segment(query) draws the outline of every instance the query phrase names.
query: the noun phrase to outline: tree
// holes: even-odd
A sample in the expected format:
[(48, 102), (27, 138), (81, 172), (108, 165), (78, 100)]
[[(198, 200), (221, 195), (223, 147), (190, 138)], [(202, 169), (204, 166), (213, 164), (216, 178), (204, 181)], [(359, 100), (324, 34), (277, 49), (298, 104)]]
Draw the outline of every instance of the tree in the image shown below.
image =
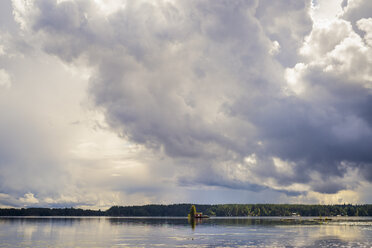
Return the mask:
[(192, 205), (190, 211), (190, 217), (193, 218), (195, 217), (196, 213), (196, 209), (195, 205)]

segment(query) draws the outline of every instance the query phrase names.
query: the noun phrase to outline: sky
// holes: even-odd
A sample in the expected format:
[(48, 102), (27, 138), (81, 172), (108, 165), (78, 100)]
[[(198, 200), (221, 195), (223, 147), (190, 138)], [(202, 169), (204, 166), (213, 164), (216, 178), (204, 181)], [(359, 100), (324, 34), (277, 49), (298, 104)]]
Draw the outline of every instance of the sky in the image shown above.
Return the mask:
[(106, 209), (114, 205), (193, 203), (211, 204), (244, 203), (365, 204), (372, 201), (372, 1), (366, 0), (108, 0), (2, 0), (0, 8), (0, 207), (77, 207), (95, 209)]

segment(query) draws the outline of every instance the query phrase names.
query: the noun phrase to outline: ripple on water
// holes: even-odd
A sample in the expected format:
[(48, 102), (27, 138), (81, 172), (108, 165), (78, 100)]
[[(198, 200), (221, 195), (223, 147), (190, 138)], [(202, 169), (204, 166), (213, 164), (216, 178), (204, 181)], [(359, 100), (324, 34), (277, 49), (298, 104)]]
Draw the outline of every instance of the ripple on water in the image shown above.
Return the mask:
[(362, 218), (351, 221), (340, 220), (327, 222), (323, 225), (314, 224), (310, 225), (306, 224), (281, 225), (277, 219), (272, 224), (248, 221), (226, 221), (220, 219), (216, 221), (207, 221), (198, 224), (192, 229), (186, 220), (154, 219), (148, 221), (144, 219), (138, 220), (128, 220), (123, 219), (112, 221), (105, 219), (92, 219), (83, 222), (84, 218), (68, 220), (68, 222), (50, 218), (49, 221), (28, 220), (20, 221), (5, 220), (0, 222), (0, 248), (10, 247), (14, 248), (23, 247), (37, 248), (42, 247), (140, 247), (209, 247), (291, 247), (295, 248), (300, 247), (314, 248), (319, 247), (372, 247), (372, 221), (366, 221)]

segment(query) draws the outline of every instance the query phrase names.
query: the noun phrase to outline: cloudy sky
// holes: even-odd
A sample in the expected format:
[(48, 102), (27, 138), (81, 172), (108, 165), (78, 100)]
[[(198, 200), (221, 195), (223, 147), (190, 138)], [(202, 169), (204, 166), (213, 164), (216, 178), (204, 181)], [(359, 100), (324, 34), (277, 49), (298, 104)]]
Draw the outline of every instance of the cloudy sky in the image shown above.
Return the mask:
[(372, 1), (367, 0), (70, 0), (2, 0), (0, 8), (0, 207), (22, 207), (26, 206), (104, 208), (114, 205), (191, 202), (196, 203), (372, 203)]

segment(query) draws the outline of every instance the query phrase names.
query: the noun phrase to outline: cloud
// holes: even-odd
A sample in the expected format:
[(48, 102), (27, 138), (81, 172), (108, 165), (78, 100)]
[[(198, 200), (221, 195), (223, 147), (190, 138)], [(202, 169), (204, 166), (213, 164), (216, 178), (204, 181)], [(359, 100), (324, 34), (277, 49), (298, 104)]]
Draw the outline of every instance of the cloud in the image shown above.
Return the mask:
[(353, 26), (355, 26), (356, 22), (361, 19), (364, 18), (368, 18), (371, 16), (370, 11), (372, 7), (372, 3), (370, 1), (360, 0), (349, 0), (344, 8), (344, 12), (342, 16), (343, 19), (350, 21)]
[(275, 1), (265, 0), (259, 2), (254, 16), (258, 19), (259, 24), (266, 34), (274, 43), (274, 51), (278, 45), (282, 49), (274, 54), (277, 60), (284, 66), (293, 66), (299, 58), (297, 52), (302, 45), (304, 35), (305, 36), (312, 30), (312, 21), (310, 15), (309, 15), (310, 1), (296, 1), (292, 0), (288, 1)]
[[(303, 150), (308, 154), (298, 158), (307, 160), (313, 165), (305, 167), (317, 170), (328, 176), (333, 175), (344, 176), (344, 168), (340, 165), (344, 162), (352, 162), (348, 166), (364, 169), (367, 164), (371, 164), (371, 157), (367, 151), (371, 145), (369, 141), (372, 133), (370, 120), (371, 78), (372, 73), (370, 67), (372, 57), (370, 45), (362, 40), (360, 36), (354, 32), (350, 23), (344, 20), (335, 20), (326, 26), (315, 26), (307, 38), (301, 51), (305, 56), (307, 62), (298, 64), (287, 72), (289, 87), (293, 93), (303, 106), (301, 110), (304, 122), (299, 125), (307, 128), (302, 130), (297, 128), (302, 139), (295, 139), (293, 155), (298, 156)], [(364, 177), (369, 180), (371, 172), (364, 171)], [(284, 152), (291, 151), (286, 148)], [(291, 114), (296, 117), (301, 115)]]
[(27, 193), (23, 196), (25, 197), (20, 198), (20, 201), (26, 204), (32, 204), (39, 203), (39, 200), (35, 198), (34, 194), (30, 193)]
[(366, 43), (370, 46), (372, 46), (372, 22), (371, 18), (367, 18), (369, 19), (360, 19), (357, 23), (357, 25), (360, 30), (365, 32), (364, 39)]
[(0, 69), (0, 87), (8, 88), (11, 87), (11, 78), (9, 74), (3, 69)]
[[(99, 200), (90, 192), (101, 189), (100, 194), (110, 194), (108, 202), (114, 202), (124, 196), (133, 201), (132, 194), (140, 194), (147, 201), (165, 200), (163, 195), (167, 188), (212, 187), (260, 192), (267, 191), (294, 196), (315, 192), (329, 194), (358, 188), (356, 181), (372, 181), (370, 152), (372, 129), (370, 18), (361, 12), (355, 20), (353, 12), (367, 3), (360, 1), (349, 2), (342, 16), (326, 12), (321, 1), (318, 10), (307, 1), (151, 1), (114, 1), (114, 5), (84, 0), (70, 1), (23, 1), (13, 0), (14, 18), (20, 27), (19, 45), (13, 49), (24, 51), (19, 47), (31, 47), (58, 58), (66, 65), (77, 70), (88, 68), (87, 85), (80, 88), (66, 83), (75, 92), (86, 92), (92, 108), (103, 113), (104, 118), (93, 141), (87, 137), (92, 134), (90, 128), (83, 136), (73, 135), (64, 142), (61, 151), (74, 146), (73, 155), (67, 153), (59, 160), (52, 148), (50, 160), (35, 159), (35, 169), (41, 164), (54, 164), (46, 167), (45, 176), (61, 173), (61, 185), (72, 184), (71, 195), (61, 193), (48, 202), (64, 199), (61, 195), (67, 195), (65, 202), (80, 202), (85, 194), (90, 200), (83, 203), (87, 205)], [(31, 141), (50, 135), (36, 132), (35, 137), (14, 131), (8, 140), (22, 140), (25, 136), (30, 143), (24, 146), (15, 145), (11, 154), (4, 145), (0, 151), (12, 158), (31, 147), (42, 157), (49, 146), (34, 148)], [(74, 128), (63, 128), (64, 132), (80, 132), (88, 127), (80, 124), (72, 114), (69, 123), (75, 122)], [(18, 199), (31, 192), (40, 202), (50, 194), (38, 194), (40, 187), (31, 191), (19, 190)], [(2, 187), (3, 192), (10, 192), (17, 186), (5, 181)], [(333, 16), (326, 22), (319, 22), (313, 18), (323, 18), (325, 14)], [(24, 117), (17, 117), (9, 126), (25, 122)], [(12, 172), (4, 161), (2, 175)], [(43, 109), (39, 105), (36, 112), (45, 113), (57, 108)], [(35, 131), (42, 125), (40, 119), (35, 118)], [(74, 164), (75, 169), (67, 170), (63, 163)], [(128, 143), (135, 151), (126, 153)], [(78, 108), (71, 103), (65, 110)], [(100, 152), (118, 149), (119, 153)], [(353, 19), (362, 36), (353, 27)], [(33, 168), (33, 162), (28, 162), (28, 169)], [(18, 159), (19, 169), (24, 160)], [(24, 105), (17, 107), (22, 110), (27, 109)], [(37, 89), (45, 86), (34, 84)], [(50, 96), (57, 94), (50, 89)], [(35, 181), (26, 185), (37, 185)], [(81, 142), (75, 143), (77, 136)]]

